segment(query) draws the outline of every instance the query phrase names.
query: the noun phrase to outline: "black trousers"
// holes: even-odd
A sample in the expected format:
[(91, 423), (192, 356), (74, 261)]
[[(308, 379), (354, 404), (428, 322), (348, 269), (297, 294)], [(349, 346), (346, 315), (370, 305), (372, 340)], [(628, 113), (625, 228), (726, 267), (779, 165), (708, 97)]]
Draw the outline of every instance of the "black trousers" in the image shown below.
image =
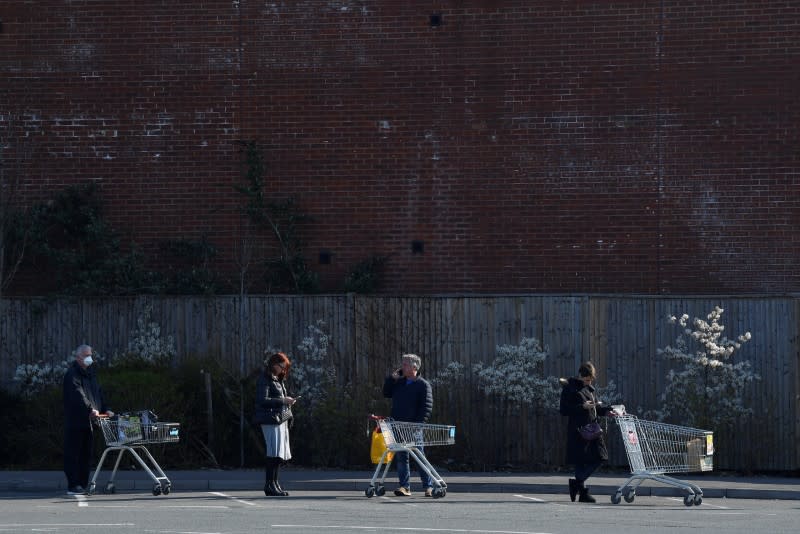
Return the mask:
[(64, 439), (64, 472), (66, 476), (69, 488), (79, 485), (86, 489), (89, 482), (90, 465), (93, 448), (93, 432), (91, 426), (88, 425), (84, 428), (66, 428)]

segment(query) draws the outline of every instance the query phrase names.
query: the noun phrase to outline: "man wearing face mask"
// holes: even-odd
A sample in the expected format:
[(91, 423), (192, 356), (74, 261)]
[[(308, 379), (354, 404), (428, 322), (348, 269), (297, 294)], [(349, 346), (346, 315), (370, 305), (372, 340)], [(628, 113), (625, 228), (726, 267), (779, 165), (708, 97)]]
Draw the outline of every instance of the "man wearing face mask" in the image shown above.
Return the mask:
[(67, 478), (69, 495), (84, 495), (89, 482), (90, 464), (93, 447), (93, 421), (102, 413), (111, 417), (114, 413), (107, 409), (94, 369), (90, 367), (93, 362), (91, 347), (84, 344), (74, 350), (75, 359), (66, 372), (63, 384), (63, 395), (65, 428), (64, 443), (64, 471)]

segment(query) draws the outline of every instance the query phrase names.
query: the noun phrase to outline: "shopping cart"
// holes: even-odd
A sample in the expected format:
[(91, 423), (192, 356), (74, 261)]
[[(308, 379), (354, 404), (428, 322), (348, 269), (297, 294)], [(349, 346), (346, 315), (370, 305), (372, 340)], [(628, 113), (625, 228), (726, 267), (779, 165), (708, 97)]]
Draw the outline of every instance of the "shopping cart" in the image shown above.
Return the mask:
[(645, 480), (651, 480), (684, 490), (685, 494), (683, 501), (686, 506), (698, 505), (702, 504), (702, 490), (694, 484), (667, 476), (666, 473), (681, 473), (709, 471), (713, 470), (713, 432), (709, 431), (641, 419), (625, 413), (623, 407), (622, 414), (613, 418), (619, 428), (630, 466), (632, 475), (611, 497), (612, 504), (619, 504), (622, 498), (629, 503), (634, 501), (637, 487)]
[(385, 418), (378, 416), (369, 416), (380, 426), (381, 432), (386, 444), (386, 449), (377, 465), (369, 486), (365, 491), (366, 497), (381, 496), (385, 494), (384, 482), (392, 461), (383, 462), (388, 454), (402, 451), (407, 452), (413, 458), (420, 468), (428, 474), (434, 487), (431, 495), (435, 498), (443, 498), (446, 494), (447, 485), (419, 448), (440, 445), (452, 445), (455, 441), (455, 426), (396, 421), (390, 418)]
[(154, 484), (152, 491), (153, 495), (168, 495), (171, 490), (171, 482), (145, 446), (151, 444), (174, 443), (179, 441), (180, 423), (172, 423), (142, 421), (137, 418), (110, 418), (102, 416), (97, 419), (107, 446), (103, 453), (87, 490), (90, 495), (96, 493), (96, 482), (106, 458), (111, 451), (119, 451), (111, 476), (105, 486), (105, 493), (115, 493), (116, 489), (114, 479), (124, 453), (128, 451), (153, 480)]

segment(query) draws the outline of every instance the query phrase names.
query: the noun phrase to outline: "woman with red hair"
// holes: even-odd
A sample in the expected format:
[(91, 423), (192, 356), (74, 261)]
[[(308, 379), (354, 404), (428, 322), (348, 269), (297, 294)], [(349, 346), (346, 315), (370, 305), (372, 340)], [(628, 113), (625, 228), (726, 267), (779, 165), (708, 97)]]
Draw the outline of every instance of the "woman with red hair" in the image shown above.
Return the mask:
[(256, 397), (255, 421), (260, 424), (265, 441), (266, 456), (264, 492), (266, 496), (289, 496), (288, 492), (284, 491), (279, 482), (279, 472), (280, 466), (291, 458), (291, 454), (289, 438), (289, 427), (292, 417), (290, 407), (296, 402), (295, 398), (288, 396), (285, 381), (288, 376), (291, 366), (289, 358), (283, 352), (276, 352), (268, 355), (264, 362), (264, 368), (258, 379)]

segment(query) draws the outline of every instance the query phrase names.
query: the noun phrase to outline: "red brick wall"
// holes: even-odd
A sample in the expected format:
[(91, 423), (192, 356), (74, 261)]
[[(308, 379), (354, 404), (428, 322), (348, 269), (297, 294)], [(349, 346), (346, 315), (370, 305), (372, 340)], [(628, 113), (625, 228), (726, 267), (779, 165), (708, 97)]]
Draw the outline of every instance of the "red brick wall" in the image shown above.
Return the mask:
[[(240, 197), (232, 187), (239, 179), (238, 139), (254, 139), (263, 145), (268, 164), (268, 190), (273, 199), (294, 196), (313, 221), (303, 228), (307, 255), (327, 291), (339, 290), (347, 270), (371, 254), (389, 255), (383, 291), (402, 293), (479, 292), (783, 293), (800, 291), (798, 128), (800, 121), (800, 5), (795, 2), (765, 2), (459, 0), (261, 1), (140, 0), (131, 2), (4, 0), (0, 6), (0, 135), (5, 136), (4, 161), (23, 169), (28, 200), (42, 199), (68, 184), (98, 181), (111, 225), (152, 253), (159, 239), (208, 237), (223, 250), (217, 269), (234, 271)], [(317, 264), (320, 249), (333, 253), (331, 265)], [(424, 253), (411, 254), (413, 240), (424, 241)], [(440, 15), (441, 26), (432, 26), (430, 15)]]

